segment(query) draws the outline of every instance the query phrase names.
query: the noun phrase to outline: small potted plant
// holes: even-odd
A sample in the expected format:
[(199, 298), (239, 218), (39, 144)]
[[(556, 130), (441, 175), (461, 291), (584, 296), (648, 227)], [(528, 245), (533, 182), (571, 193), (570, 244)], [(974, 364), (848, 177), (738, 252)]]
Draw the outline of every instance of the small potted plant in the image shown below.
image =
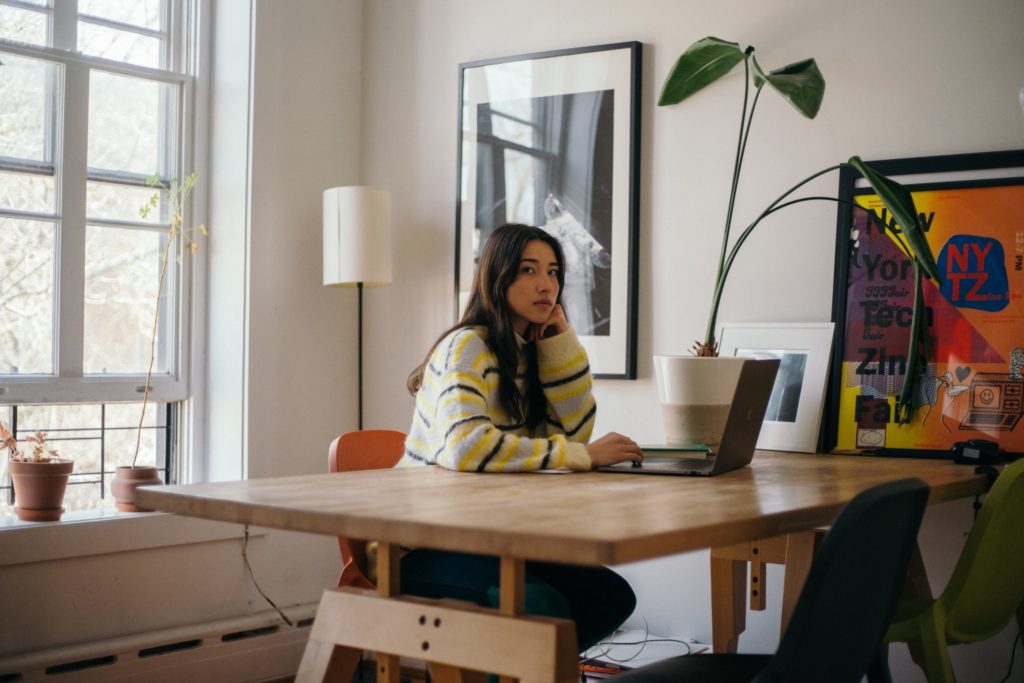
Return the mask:
[[(655, 366), (667, 429), (677, 434), (678, 443), (702, 442), (708, 434), (678, 436), (683, 424), (708, 424), (717, 421), (723, 424), (739, 374), (740, 359), (709, 363), (704, 359), (719, 357), (716, 335), (717, 315), (727, 276), (740, 247), (763, 219), (788, 206), (810, 200), (844, 201), (829, 196), (791, 197), (795, 191), (824, 174), (847, 166), (860, 173), (879, 197), (892, 219), (881, 221), (912, 263), (915, 275), (914, 308), (904, 384), (895, 411), (902, 421), (909, 422), (917, 406), (917, 385), (927, 363), (928, 331), (923, 322), (922, 276), (941, 281), (933, 255), (918, 221), (918, 213), (909, 190), (873, 169), (857, 156), (815, 173), (793, 185), (754, 218), (730, 247), (729, 238), (744, 157), (756, 105), (767, 84), (806, 117), (815, 118), (824, 95), (825, 81), (814, 59), (808, 59), (765, 73), (753, 56), (754, 47), (740, 48), (739, 44), (708, 36), (694, 43), (679, 57), (666, 79), (657, 105), (666, 106), (678, 104), (743, 64), (745, 69), (743, 102), (723, 235), (708, 324), (704, 338), (694, 343), (689, 356), (655, 356)], [(705, 390), (719, 390), (718, 395), (709, 395)], [(751, 84), (756, 91), (751, 100)]]
[[(165, 193), (169, 215), (169, 228), (161, 260), (153, 318), (149, 340), (149, 357), (132, 465), (118, 466), (111, 487), (117, 509), (124, 512), (140, 512), (151, 511), (135, 504), (135, 491), (139, 486), (162, 484), (156, 466), (137, 464), (140, 450), (143, 425), (151, 387), (151, 383), (156, 355), (156, 342), (160, 312), (160, 299), (172, 256), (180, 263), (183, 254), (194, 255), (198, 250), (197, 235), (208, 235), (206, 225), (201, 225), (189, 228), (184, 225), (184, 215), (187, 201), (197, 181), (197, 174), (193, 172), (180, 182), (176, 178), (166, 185), (157, 174), (149, 178), (147, 184), (157, 190), (139, 210), (140, 216), (145, 219), (159, 206), (161, 193)], [(178, 254), (179, 242), (183, 250)]]
[(56, 450), (48, 450), (46, 432), (39, 431), (24, 438), (30, 445), (31, 453), (21, 450), (14, 435), (0, 422), (0, 450), (6, 450), (9, 454), (8, 468), (14, 485), (17, 517), (24, 521), (59, 521), (64, 510), (63, 501), (69, 477), (73, 469), (73, 461), (60, 457)]

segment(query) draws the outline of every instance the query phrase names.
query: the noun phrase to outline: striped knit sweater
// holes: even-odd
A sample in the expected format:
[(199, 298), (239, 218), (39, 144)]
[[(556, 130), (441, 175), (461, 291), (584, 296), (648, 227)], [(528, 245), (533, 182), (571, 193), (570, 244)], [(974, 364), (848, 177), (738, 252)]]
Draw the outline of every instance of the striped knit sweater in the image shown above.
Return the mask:
[[(501, 407), (498, 390), (497, 358), (484, 341), (485, 327), (470, 327), (455, 330), (441, 341), (431, 356), (424, 373), (423, 383), (416, 396), (415, 410), (403, 457), (396, 466), (437, 465), (454, 470), (500, 472), (561, 468), (580, 470), (590, 469), (592, 464), (584, 445), (591, 436), (596, 410), (587, 355), (572, 330), (537, 342), (539, 377), (548, 402), (547, 419), (531, 432), (523, 423), (516, 424)], [(516, 375), (516, 385), (522, 393), (525, 387), (526, 359), (521, 356)]]

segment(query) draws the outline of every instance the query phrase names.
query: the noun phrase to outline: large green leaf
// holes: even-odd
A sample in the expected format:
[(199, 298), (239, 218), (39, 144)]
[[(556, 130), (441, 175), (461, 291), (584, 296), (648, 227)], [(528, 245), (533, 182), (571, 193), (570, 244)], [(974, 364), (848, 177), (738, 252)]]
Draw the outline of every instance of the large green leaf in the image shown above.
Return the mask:
[(805, 117), (813, 119), (819, 111), (825, 89), (825, 81), (814, 59), (806, 59), (772, 71), (766, 74), (757, 62), (756, 58), (752, 58), (752, 66), (754, 85), (760, 88), (766, 81), (783, 97), (793, 105)]
[(745, 59), (745, 54), (737, 43), (729, 42), (713, 37), (706, 37), (692, 44), (678, 59), (666, 79), (658, 103), (659, 107), (678, 103), (730, 72), (734, 67)]
[(912, 253), (911, 256), (917, 260), (927, 276), (938, 282), (942, 281), (933, 255), (918, 221), (918, 212), (910, 192), (901, 184), (877, 172), (861, 160), (859, 156), (852, 156), (848, 163), (860, 172), (898, 223)]

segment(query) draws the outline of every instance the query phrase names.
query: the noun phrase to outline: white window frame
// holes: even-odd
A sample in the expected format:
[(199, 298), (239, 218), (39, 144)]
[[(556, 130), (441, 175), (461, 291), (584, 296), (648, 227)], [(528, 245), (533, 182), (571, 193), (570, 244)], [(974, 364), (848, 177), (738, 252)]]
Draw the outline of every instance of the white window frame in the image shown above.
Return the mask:
[[(84, 277), (78, 277), (85, 263), (86, 181), (104, 178), (87, 170), (89, 74), (91, 69), (178, 85), (179, 94), (173, 127), (167, 133), (179, 151), (177, 167), (170, 170), (179, 179), (193, 169), (198, 116), (196, 78), (199, 62), (199, 17), (205, 3), (200, 0), (165, 0), (169, 15), (168, 70), (150, 68), (84, 55), (77, 50), (77, 0), (55, 0), (50, 24), (52, 48), (0, 40), (0, 51), (57, 64), (57, 106), (54, 116), (54, 175), (58, 199), (56, 208), (57, 252), (55, 267), (54, 375), (0, 375), (0, 404), (42, 404), (139, 402), (145, 389), (145, 374), (83, 375), (83, 321)], [(154, 402), (183, 401), (191, 396), (193, 356), (192, 319), (202, 287), (193, 287), (193, 259), (182, 257), (170, 284), (177, 292), (172, 334), (166, 341), (175, 345), (168, 357), (168, 372), (152, 374), (149, 399)], [(54, 221), (51, 215), (4, 210), (0, 215)], [(195, 213), (192, 202), (186, 208), (186, 224), (191, 225)], [(91, 220), (89, 224), (114, 225), (118, 222)], [(20, 3), (9, 1), (3, 3), (23, 7)]]

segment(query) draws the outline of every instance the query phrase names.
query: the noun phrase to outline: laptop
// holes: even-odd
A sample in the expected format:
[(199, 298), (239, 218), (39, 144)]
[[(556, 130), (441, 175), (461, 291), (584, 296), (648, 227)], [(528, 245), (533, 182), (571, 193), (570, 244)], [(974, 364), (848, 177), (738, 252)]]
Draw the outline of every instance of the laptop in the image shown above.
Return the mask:
[(598, 468), (599, 471), (619, 473), (672, 475), (677, 476), (713, 476), (744, 467), (752, 460), (780, 361), (776, 358), (768, 359), (747, 359), (740, 372), (735, 397), (729, 412), (721, 441), (717, 453), (702, 447), (697, 447), (708, 454), (705, 458), (660, 457), (657, 452), (690, 450), (690, 447), (644, 447), (645, 453), (643, 463), (639, 465), (627, 462)]

